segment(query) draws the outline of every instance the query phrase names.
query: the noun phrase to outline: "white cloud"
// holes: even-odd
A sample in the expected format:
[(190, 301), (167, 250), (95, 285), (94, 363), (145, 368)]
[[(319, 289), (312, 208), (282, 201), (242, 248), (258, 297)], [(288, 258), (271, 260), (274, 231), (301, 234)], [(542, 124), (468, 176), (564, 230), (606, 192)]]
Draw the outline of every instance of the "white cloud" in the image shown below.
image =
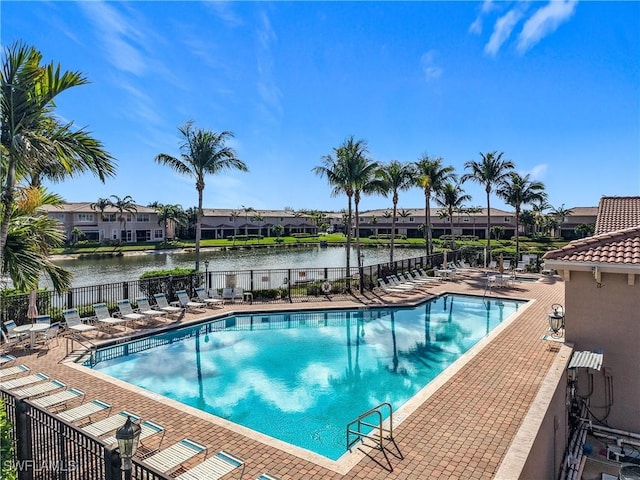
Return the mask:
[(495, 7), (493, 0), (484, 0), (480, 12), (472, 24), (470, 25), (469, 30), (470, 33), (478, 34), (482, 34), (483, 16), (492, 11)]
[(497, 20), (494, 26), (493, 32), (484, 50), (489, 55), (495, 56), (503, 44), (509, 37), (513, 29), (517, 23), (522, 17), (522, 11), (519, 9), (512, 9)]
[(437, 52), (434, 50), (430, 50), (421, 56), (421, 64), (425, 77), (427, 81), (433, 80), (438, 78), (443, 74), (443, 69), (435, 63), (435, 56)]
[(532, 179), (539, 181), (541, 181), (545, 176), (548, 169), (548, 164), (540, 164), (535, 166), (530, 170), (529, 174), (530, 174)]
[(271, 51), (271, 44), (277, 40), (277, 36), (271, 25), (269, 18), (266, 13), (262, 12), (261, 17), (261, 25), (257, 32), (258, 47), (257, 60), (258, 61), (257, 68), (258, 75), (257, 82), (257, 90), (264, 104), (258, 107), (270, 122), (275, 122), (277, 117), (281, 112), (281, 106), (280, 101), (282, 94), (274, 79), (273, 55)]
[(545, 6), (537, 10), (526, 22), (519, 36), (518, 41), (517, 50), (521, 53), (523, 53), (536, 44), (543, 38), (549, 34), (554, 32), (559, 26), (570, 18), (573, 14), (577, 4), (577, 0), (552, 0)]
[(216, 1), (214, 2), (204, 2), (204, 6), (210, 10), (217, 18), (221, 20), (229, 27), (234, 27), (241, 26), (243, 23), (240, 17), (239, 18), (232, 9), (232, 2), (224, 2)]

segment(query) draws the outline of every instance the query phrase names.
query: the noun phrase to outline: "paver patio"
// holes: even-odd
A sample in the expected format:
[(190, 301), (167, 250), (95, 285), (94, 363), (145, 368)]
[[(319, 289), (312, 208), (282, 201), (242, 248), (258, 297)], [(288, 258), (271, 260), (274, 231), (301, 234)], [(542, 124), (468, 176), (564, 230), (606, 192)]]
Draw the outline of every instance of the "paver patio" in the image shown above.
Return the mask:
[[(262, 436), (248, 433), (246, 429), (230, 426), (224, 421), (211, 421), (211, 415), (194, 413), (191, 408), (177, 408), (176, 403), (127, 385), (65, 362), (65, 343), (62, 338), (58, 347), (52, 343), (49, 351), (17, 352), (18, 362), (26, 364), (34, 372), (40, 371), (86, 392), (85, 400), (98, 399), (111, 403), (114, 411), (129, 410), (166, 427), (166, 436), (163, 444), (167, 445), (186, 437), (208, 446), (210, 451), (227, 450), (247, 460), (246, 478), (251, 479), (266, 471), (285, 479), (427, 479), (435, 478), (490, 479), (498, 469), (557, 354), (541, 337), (548, 330), (547, 313), (551, 304), (564, 302), (564, 284), (558, 276), (547, 276), (536, 282), (518, 282), (514, 287), (494, 290), (490, 295), (531, 300), (530, 304), (489, 342), (473, 355), (436, 390), (406, 418), (399, 418), (394, 429), (396, 443), (404, 456), (402, 460), (389, 456), (394, 469), (391, 473), (373, 461), (385, 462), (379, 451), (372, 454), (373, 459), (358, 453), (349, 454), (341, 467), (331, 468), (332, 461), (317, 462), (315, 455), (300, 455), (265, 442)], [(263, 305), (227, 305), (222, 309), (199, 314), (189, 313), (179, 323), (185, 323), (230, 311), (302, 309), (313, 307), (349, 307), (362, 305), (354, 299), (329, 302)], [(446, 292), (483, 295), (486, 281), (480, 275), (470, 274), (455, 281), (429, 286), (427, 292), (434, 294)], [(379, 292), (358, 299), (374, 304), (420, 302), (427, 293), (419, 293), (405, 299), (398, 296), (378, 296)]]

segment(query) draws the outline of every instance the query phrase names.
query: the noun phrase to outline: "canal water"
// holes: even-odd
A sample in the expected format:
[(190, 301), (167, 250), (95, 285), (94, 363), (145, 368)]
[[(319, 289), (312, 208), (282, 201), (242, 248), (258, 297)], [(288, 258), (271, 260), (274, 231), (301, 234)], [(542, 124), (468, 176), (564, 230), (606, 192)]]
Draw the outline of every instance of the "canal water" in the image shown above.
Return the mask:
[[(345, 267), (346, 255), (344, 247), (326, 247), (312, 246), (309, 247), (229, 250), (225, 251), (213, 250), (201, 250), (200, 270), (204, 271), (204, 261), (209, 260), (209, 271), (303, 268)], [(109, 258), (91, 259), (53, 259), (54, 263), (73, 273), (72, 287), (77, 287), (118, 282), (126, 280), (136, 280), (146, 271), (194, 267), (194, 253), (163, 252), (165, 253), (146, 253)], [(389, 262), (389, 248), (364, 248), (364, 265)], [(394, 261), (424, 255), (424, 249), (395, 248), (394, 253)], [(351, 266), (357, 266), (357, 257), (354, 248), (351, 255)], [(47, 287), (51, 288), (50, 282), (44, 278), (40, 281), (40, 288)]]

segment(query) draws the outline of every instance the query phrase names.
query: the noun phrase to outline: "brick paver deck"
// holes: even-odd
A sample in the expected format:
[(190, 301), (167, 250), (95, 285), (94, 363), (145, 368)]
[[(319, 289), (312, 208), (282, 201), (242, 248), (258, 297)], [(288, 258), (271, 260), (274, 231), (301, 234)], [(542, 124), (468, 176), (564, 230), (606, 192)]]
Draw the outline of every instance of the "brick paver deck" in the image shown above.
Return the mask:
[[(393, 472), (387, 471), (374, 461), (385, 462), (379, 451), (371, 452), (371, 458), (360, 453), (347, 454), (346, 463), (337, 468), (327, 468), (331, 462), (316, 462), (313, 455), (296, 455), (289, 449), (276, 448), (241, 429), (224, 427), (224, 422), (212, 422), (207, 414), (194, 415), (190, 409), (176, 408), (175, 402), (159, 400), (157, 395), (145, 394), (118, 381), (106, 381), (100, 376), (65, 363), (65, 341), (47, 351), (17, 352), (18, 362), (28, 365), (33, 372), (41, 371), (86, 392), (86, 400), (99, 399), (112, 403), (114, 412), (126, 409), (165, 426), (167, 434), (162, 445), (167, 446), (186, 436), (208, 446), (211, 452), (224, 449), (243, 457), (247, 463), (245, 478), (252, 479), (266, 471), (285, 479), (427, 479), (435, 478), (490, 479), (496, 472), (556, 355), (557, 351), (540, 339), (548, 327), (546, 313), (552, 303), (564, 303), (564, 283), (557, 277), (544, 277), (538, 282), (518, 282), (515, 287), (495, 290), (490, 295), (533, 300), (515, 319), (474, 355), (438, 389), (394, 428), (395, 440), (405, 459), (390, 456)], [(456, 281), (431, 286), (426, 290), (430, 295), (447, 292), (483, 295), (485, 280), (478, 275), (468, 275)], [(416, 302), (425, 299), (425, 292), (406, 298), (368, 294), (361, 301), (379, 304)], [(319, 306), (315, 303), (293, 304), (225, 306), (222, 311), (245, 311), (253, 308), (278, 310)], [(355, 301), (341, 300), (321, 303), (322, 308), (361, 305)], [(182, 323), (210, 316), (210, 311), (205, 314), (188, 314)]]

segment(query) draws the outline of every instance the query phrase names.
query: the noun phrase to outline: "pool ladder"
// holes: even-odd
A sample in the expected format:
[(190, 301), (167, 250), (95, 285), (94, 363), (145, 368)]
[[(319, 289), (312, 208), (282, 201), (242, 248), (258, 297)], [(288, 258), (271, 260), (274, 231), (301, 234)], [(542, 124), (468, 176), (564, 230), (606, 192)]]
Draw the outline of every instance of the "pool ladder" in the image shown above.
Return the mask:
[[(387, 453), (387, 448), (384, 442), (392, 443), (397, 453), (391, 452), (390, 453), (401, 460), (404, 458), (397, 445), (393, 437), (393, 413), (391, 403), (385, 402), (363, 413), (347, 424), (346, 431), (346, 440), (347, 448), (350, 452), (352, 447), (360, 442), (362, 445), (379, 450), (383, 453), (387, 466), (382, 464), (365, 451), (367, 455), (384, 468), (391, 472), (393, 471), (393, 467)], [(383, 412), (388, 411), (388, 427), (384, 426)], [(374, 443), (367, 443), (367, 441)]]

